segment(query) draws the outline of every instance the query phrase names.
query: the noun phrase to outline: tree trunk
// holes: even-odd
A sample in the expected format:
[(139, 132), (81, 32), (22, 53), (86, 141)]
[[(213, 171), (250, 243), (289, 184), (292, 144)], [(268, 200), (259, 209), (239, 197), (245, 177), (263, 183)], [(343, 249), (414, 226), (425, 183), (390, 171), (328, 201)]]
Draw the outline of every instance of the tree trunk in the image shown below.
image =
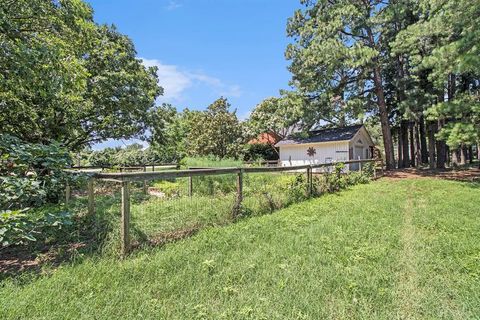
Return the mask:
[(467, 152), (467, 147), (463, 144), (462, 143), (460, 150), (460, 163), (461, 165), (465, 165), (467, 162), (467, 157), (468, 159)]
[[(436, 167), (440, 169), (444, 169), (445, 167), (445, 163), (447, 154), (446, 149), (446, 145), (445, 141), (437, 140), (436, 143), (436, 148), (437, 152), (436, 154), (437, 158)], [(438, 121), (437, 119), (437, 132), (441, 130), (444, 124), (444, 120), (443, 119), (439, 119)], [(442, 88), (439, 93), (438, 96), (438, 102), (443, 102), (444, 100), (444, 89)]]
[(420, 132), (419, 124), (416, 120), (414, 125), (415, 141), (415, 153), (416, 163), (419, 168), (422, 163), (421, 151)]
[(436, 160), (435, 153), (435, 143), (436, 123), (432, 121), (428, 123), (428, 135), (429, 141), (428, 146), (428, 150), (429, 156), (428, 154), (429, 161), (429, 165), (430, 169), (434, 169), (435, 167), (435, 158)]
[(472, 164), (473, 162), (474, 156), (473, 151), (473, 147), (471, 144), (468, 148), (469, 159), (469, 163)]
[[(379, 62), (377, 56), (372, 59), (373, 65), (373, 80), (376, 94), (377, 98), (377, 102), (379, 109), (385, 153), (386, 167), (387, 170), (394, 169), (395, 165), (394, 150), (391, 132), (388, 115), (388, 111), (387, 107), (384, 93), (382, 76)], [(370, 48), (376, 48), (376, 41), (370, 26), (365, 27), (368, 36), (368, 40)]]
[(455, 167), (456, 166), (458, 165), (460, 161), (459, 156), (459, 150), (458, 148), (456, 149), (451, 150), (451, 165)]
[(398, 131), (398, 147), (397, 151), (398, 155), (398, 162), (397, 166), (399, 169), (404, 167), (403, 158), (403, 149), (402, 151), (403, 145), (403, 140), (401, 126), (399, 126)]
[(410, 166), (415, 167), (415, 145), (414, 134), (413, 125), (411, 122), (409, 125), (410, 149)]
[(420, 127), (419, 128), (420, 132), (420, 136), (421, 156), (421, 162), (425, 164), (428, 163), (428, 157), (427, 142), (426, 137), (425, 120), (423, 115), (421, 115), (419, 119), (419, 123)]
[(386, 166), (387, 170), (395, 168), (394, 158), (393, 145), (391, 133), (388, 116), (388, 112), (385, 100), (384, 93), (382, 85), (382, 79), (379, 66), (374, 66), (374, 77), (375, 89), (377, 97), (377, 101), (379, 108), (383, 139), (385, 151), (386, 162)]
[(477, 159), (479, 163), (478, 167), (480, 170), (480, 140), (477, 140)]
[(402, 139), (403, 147), (402, 145), (403, 159), (403, 168), (406, 168), (410, 166), (409, 148), (408, 141), (408, 123), (406, 120), (402, 120), (401, 123), (401, 129)]

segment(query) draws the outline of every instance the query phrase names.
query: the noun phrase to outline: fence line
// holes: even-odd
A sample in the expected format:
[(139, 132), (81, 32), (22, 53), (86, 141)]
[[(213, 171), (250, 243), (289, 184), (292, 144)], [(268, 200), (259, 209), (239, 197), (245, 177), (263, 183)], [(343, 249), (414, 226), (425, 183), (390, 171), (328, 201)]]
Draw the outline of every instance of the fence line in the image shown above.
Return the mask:
[[(219, 175), (228, 174), (236, 174), (236, 198), (234, 206), (232, 210), (232, 220), (237, 219), (240, 212), (243, 199), (243, 175), (246, 173), (289, 172), (294, 172), (300, 170), (306, 170), (307, 180), (307, 195), (310, 197), (313, 193), (313, 179), (314, 169), (334, 166), (339, 163), (346, 164), (359, 164), (360, 171), (363, 163), (373, 163), (373, 176), (375, 180), (378, 177), (376, 164), (381, 163), (381, 169), (383, 175), (383, 161), (375, 159), (365, 159), (361, 160), (354, 160), (334, 163), (315, 164), (295, 166), (273, 167), (217, 168), (180, 170), (174, 171), (143, 172), (99, 173), (90, 173), (90, 178), (88, 182), (88, 212), (93, 215), (95, 213), (94, 192), (94, 180), (100, 180), (119, 183), (121, 184), (121, 252), (124, 257), (130, 250), (130, 183), (135, 181), (144, 182), (143, 187), (144, 192), (148, 193), (146, 181), (156, 179), (163, 180), (186, 177), (189, 178), (188, 185), (188, 196), (192, 197), (193, 191), (193, 186), (192, 177)], [(66, 196), (66, 202), (70, 197), (70, 187), (67, 185)]]
[(148, 167), (151, 167), (153, 172), (155, 168), (160, 169), (174, 169), (179, 167), (179, 163), (148, 163), (146, 164), (138, 164), (130, 166), (116, 166), (112, 165), (98, 166), (73, 166), (67, 169), (76, 170), (96, 170), (101, 169), (99, 170), (112, 169), (119, 169), (121, 172), (131, 170), (144, 170)]

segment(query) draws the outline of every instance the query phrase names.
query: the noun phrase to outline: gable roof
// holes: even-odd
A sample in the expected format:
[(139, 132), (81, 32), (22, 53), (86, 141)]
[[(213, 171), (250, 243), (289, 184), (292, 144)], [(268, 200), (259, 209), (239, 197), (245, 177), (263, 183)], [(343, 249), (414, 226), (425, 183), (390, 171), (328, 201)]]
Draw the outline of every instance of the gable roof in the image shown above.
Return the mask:
[(311, 131), (310, 130), (309, 137), (303, 138), (294, 137), (290, 136), (282, 140), (276, 144), (276, 146), (289, 145), (295, 144), (316, 143), (328, 142), (339, 141), (351, 140), (356, 134), (364, 125), (353, 125), (344, 127), (323, 129)]

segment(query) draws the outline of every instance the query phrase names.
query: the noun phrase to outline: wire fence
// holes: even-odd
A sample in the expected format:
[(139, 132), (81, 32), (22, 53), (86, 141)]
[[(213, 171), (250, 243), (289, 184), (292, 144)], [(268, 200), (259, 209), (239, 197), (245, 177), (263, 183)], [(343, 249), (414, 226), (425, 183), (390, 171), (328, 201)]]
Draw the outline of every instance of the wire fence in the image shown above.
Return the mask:
[[(88, 213), (104, 221), (115, 221), (121, 225), (120, 229), (113, 227), (110, 223), (110, 229), (116, 229), (110, 240), (120, 247), (121, 255), (125, 255), (135, 246), (161, 244), (188, 236), (203, 228), (225, 225), (244, 217), (267, 214), (290, 205), (327, 192), (333, 192), (343, 187), (377, 177), (376, 160), (345, 161), (346, 166), (338, 163), (282, 167), (207, 168), (169, 171), (152, 171), (142, 170), (127, 172), (100, 172), (88, 173), (88, 179), (82, 184), (76, 184), (75, 189), (67, 186), (66, 195), (66, 203), (77, 197), (79, 204), (88, 207)], [(359, 164), (363, 171), (351, 171), (347, 169), (349, 164)], [(108, 215), (109, 219), (101, 216)]]

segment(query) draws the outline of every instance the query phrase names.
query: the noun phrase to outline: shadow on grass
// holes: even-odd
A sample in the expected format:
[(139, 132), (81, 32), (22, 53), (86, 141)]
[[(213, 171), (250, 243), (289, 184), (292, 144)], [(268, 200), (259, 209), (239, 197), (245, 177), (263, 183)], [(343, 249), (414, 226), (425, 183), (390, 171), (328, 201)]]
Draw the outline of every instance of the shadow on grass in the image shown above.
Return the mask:
[(25, 246), (17, 246), (0, 249), (0, 281), (9, 278), (23, 276), (26, 272), (35, 275), (47, 273), (49, 269), (54, 269), (63, 263), (79, 263), (86, 257), (98, 255), (102, 253), (108, 241), (115, 224), (115, 207), (118, 207), (119, 199), (117, 195), (99, 197), (96, 203), (96, 213), (89, 216), (86, 210), (87, 202), (85, 198), (75, 198), (69, 206), (59, 205), (50, 205), (37, 209), (39, 210), (52, 212), (65, 210), (74, 212), (73, 225), (65, 226), (54, 233), (55, 237), (40, 236), (36, 242)]
[[(57, 210), (70, 210), (76, 214), (74, 224), (56, 234), (55, 239), (46, 239), (38, 244), (26, 247), (9, 248), (0, 251), (0, 281), (7, 278), (24, 279), (20, 281), (24, 282), (42, 275), (47, 274), (62, 264), (81, 264), (87, 257), (119, 256), (120, 203), (121, 203), (119, 192), (96, 196), (96, 215), (87, 215), (87, 199), (80, 197), (76, 199), (67, 208), (58, 206)], [(191, 237), (203, 229), (210, 227), (219, 227), (231, 224), (237, 221), (274, 213), (276, 211), (307, 200), (319, 197), (330, 192), (324, 192), (311, 197), (297, 198), (287, 193), (278, 198), (267, 192), (257, 192), (245, 197), (240, 214), (235, 220), (225, 211), (225, 217), (217, 221), (198, 221), (193, 218), (178, 225), (175, 229), (154, 234), (148, 234), (138, 225), (131, 223), (132, 248), (134, 251), (150, 247), (160, 247), (170, 243)], [(147, 204), (153, 198), (137, 191), (131, 193), (131, 203), (137, 205)], [(212, 206), (211, 210), (219, 210)]]
[(416, 168), (397, 169), (388, 171), (385, 172), (385, 177), (391, 179), (423, 178), (433, 178), (456, 181), (462, 181), (472, 183), (473, 187), (480, 182), (480, 168), (468, 165), (467, 166), (454, 168), (440, 169)]

